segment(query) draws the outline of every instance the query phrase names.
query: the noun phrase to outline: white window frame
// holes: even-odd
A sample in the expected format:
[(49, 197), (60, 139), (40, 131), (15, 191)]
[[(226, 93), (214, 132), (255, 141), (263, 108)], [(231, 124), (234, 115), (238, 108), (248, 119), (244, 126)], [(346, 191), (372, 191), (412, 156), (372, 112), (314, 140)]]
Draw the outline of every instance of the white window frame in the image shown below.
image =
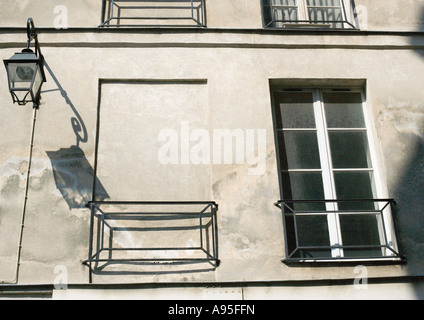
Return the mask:
[[(349, 92), (361, 93), (362, 104), (361, 102), (365, 125), (365, 128), (327, 128), (327, 123), (325, 115), (323, 93), (326, 92), (335, 92), (329, 88), (318, 88), (308, 89), (301, 89), (302, 92), (311, 92), (313, 96), (313, 105), (321, 166), (325, 199), (337, 200), (335, 184), (333, 172), (338, 171), (351, 171), (356, 170), (373, 172), (373, 184), (372, 186), (375, 199), (388, 199), (387, 190), (383, 186), (381, 173), (378, 165), (379, 163), (370, 116), (367, 111), (365, 94), (362, 88), (341, 88)], [(366, 132), (370, 162), (370, 166), (366, 169), (351, 169), (347, 168), (341, 169), (333, 169), (332, 164), (329, 137), (328, 133), (333, 130), (344, 130), (349, 131), (356, 130)], [(398, 247), (396, 239), (395, 227), (393, 224), (392, 213), (390, 209), (382, 211), (384, 222), (384, 230), (379, 229), (380, 243), (384, 244), (383, 237), (384, 233), (386, 235), (387, 243), (392, 250), (382, 248), (385, 252), (380, 260), (398, 260), (399, 258), (392, 251), (398, 252)], [(340, 224), (338, 216), (339, 214), (336, 201), (326, 203), (326, 209), (330, 213), (320, 213), (327, 216), (330, 244), (332, 246), (343, 245)], [(337, 247), (331, 249), (332, 259), (343, 260), (344, 256), (343, 252), (343, 248)], [(304, 169), (287, 170), (289, 172), (307, 172), (312, 170)], [(374, 258), (366, 259), (361, 259), (349, 258), (349, 261), (358, 261), (375, 260)], [(379, 211), (384, 209), (385, 203), (377, 203)], [(272, 90), (273, 93), (278, 92), (286, 92), (279, 90)], [(282, 130), (302, 130), (300, 129), (291, 129), (287, 128)], [(311, 171), (318, 171), (316, 168)]]
[[(288, 21), (282, 22), (278, 20), (274, 21), (277, 23), (281, 23), (285, 26), (305, 26), (312, 27), (310, 26), (319, 27), (331, 27), (331, 24), (336, 22), (329, 23), (325, 22), (315, 22), (311, 24), (312, 21), (309, 16), (308, 8), (340, 8), (342, 15), (342, 19), (339, 23), (344, 25), (350, 20), (349, 17), (352, 17), (352, 5), (350, 0), (340, 0), (340, 6), (328, 6), (330, 7), (322, 6), (308, 6), (307, 0), (295, 0), (297, 4), (293, 5), (281, 5), (273, 4), (271, 8), (297, 8), (297, 21)], [(274, 12), (271, 12), (271, 15), (274, 19)], [(274, 0), (270, 0), (271, 2)]]
[[(368, 123), (365, 121), (365, 128), (344, 128), (328, 129), (324, 108), (323, 93), (332, 91), (323, 89), (316, 89), (312, 91), (314, 99), (314, 108), (317, 131), (318, 142), (322, 167), (324, 191), (325, 199), (337, 199), (334, 176), (334, 172), (339, 171), (351, 171), (356, 170), (361, 171), (372, 172), (373, 176), (373, 185), (371, 186), (374, 190), (374, 199), (382, 198), (382, 191), (376, 182), (380, 175), (375, 172), (379, 170), (375, 167), (376, 159), (375, 149), (371, 147), (370, 142), (373, 138), (370, 135)], [(351, 169), (353, 168), (334, 169), (332, 163), (329, 136), (329, 131), (335, 130), (346, 131), (357, 131), (366, 132), (370, 159), (370, 166), (366, 169)], [(328, 213), (329, 234), (331, 246), (339, 244), (343, 245), (340, 225), (338, 217), (339, 213)], [(343, 258), (343, 249), (336, 248), (331, 250), (333, 258)], [(326, 203), (327, 211), (338, 211), (337, 203)], [(360, 93), (362, 101), (362, 110), (365, 120), (365, 114), (364, 97), (362, 91), (356, 90), (350, 90), (350, 92)]]

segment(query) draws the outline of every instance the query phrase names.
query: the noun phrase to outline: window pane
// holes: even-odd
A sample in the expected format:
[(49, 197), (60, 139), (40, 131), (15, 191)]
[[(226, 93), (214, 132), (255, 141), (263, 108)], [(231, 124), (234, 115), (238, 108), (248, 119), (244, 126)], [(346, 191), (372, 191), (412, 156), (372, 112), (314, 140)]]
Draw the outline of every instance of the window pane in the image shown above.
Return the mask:
[(294, 21), (298, 20), (298, 13), (297, 0), (274, 0), (272, 1), (273, 7), (273, 20), (276, 21)]
[(318, 145), (317, 135), (316, 131), (285, 131), (278, 133), (281, 167), (286, 170), (291, 169), (321, 169)]
[(270, 0), (262, 0), (263, 6), (262, 11), (263, 9), (263, 18), (265, 26), (269, 26), (268, 25), (272, 20), (270, 9)]
[(362, 99), (360, 93), (359, 93), (323, 92), (323, 98), (325, 110), (325, 114), (328, 128), (366, 128), (362, 105)]
[(274, 96), (277, 107), (277, 128), (314, 128), (316, 127), (314, 115), (312, 93), (308, 92), (296, 92), (294, 93), (289, 92), (285, 93), (276, 93)]
[[(337, 199), (343, 200), (356, 199), (374, 199), (373, 186), (373, 177), (372, 172), (352, 172), (345, 171), (347, 172), (334, 172), (334, 176)], [(361, 202), (339, 202), (338, 205), (340, 210), (375, 210), (375, 203), (368, 201), (363, 201)]]
[(284, 22), (297, 21), (299, 18), (297, 0), (263, 0), (263, 14), (265, 26), (270, 27), (283, 27)]
[[(282, 172), (283, 198), (289, 200), (321, 200), (325, 199), (321, 172)], [(325, 203), (321, 202), (312, 202), (310, 203), (297, 203), (290, 206), (296, 211), (325, 211)]]
[[(343, 17), (341, 5), (340, 0), (307, 0), (308, 12), (309, 16), (309, 20), (313, 22), (328, 22), (343, 21)], [(336, 24), (335, 27), (342, 27)]]
[[(381, 245), (379, 233), (380, 215), (372, 214), (348, 215), (339, 215), (343, 246), (366, 246)], [(344, 257), (366, 257), (373, 256), (377, 257), (382, 256), (382, 248), (354, 248), (350, 249), (344, 249)]]
[(296, 221), (298, 233), (298, 240), (300, 246), (328, 246), (330, 245), (328, 225), (327, 219), (327, 215), (296, 215)]
[(297, 0), (272, 0), (272, 3), (275, 5), (294, 6), (297, 6)]
[(299, 247), (309, 247), (324, 246), (329, 247), (330, 243), (327, 216), (325, 215), (297, 215), (296, 218), (292, 216), (286, 216), (286, 226), (289, 254), (295, 252), (290, 258), (308, 258), (331, 257), (331, 249), (327, 248), (309, 249), (300, 249), (293, 251), (298, 247), (296, 246), (295, 219), (296, 219), (297, 237)]
[(340, 0), (307, 0), (307, 5), (310, 6), (340, 6)]
[(310, 21), (315, 22), (329, 22), (334, 23), (334, 21), (343, 21), (342, 10), (338, 8), (309, 8), (308, 11)]
[(279, 22), (277, 21), (287, 22), (294, 21), (298, 20), (298, 12), (297, 8), (274, 8), (273, 15), (273, 20)]
[(337, 169), (342, 168), (370, 168), (371, 164), (369, 158), (367, 135), (367, 133), (363, 131), (331, 131), (327, 134), (329, 135), (331, 154), (333, 167)]

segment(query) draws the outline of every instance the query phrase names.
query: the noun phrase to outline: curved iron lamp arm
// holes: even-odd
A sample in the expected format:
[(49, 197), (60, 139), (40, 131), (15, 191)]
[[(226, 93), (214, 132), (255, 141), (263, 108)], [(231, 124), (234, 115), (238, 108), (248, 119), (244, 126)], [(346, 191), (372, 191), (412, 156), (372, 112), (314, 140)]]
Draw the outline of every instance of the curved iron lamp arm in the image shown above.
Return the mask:
[(44, 59), (43, 55), (42, 55), (38, 41), (38, 38), (33, 20), (32, 18), (28, 18), (27, 25), (27, 49), (30, 49), (30, 44), (33, 39), (35, 43), (35, 52), (36, 56), (42, 58), (40, 59)]

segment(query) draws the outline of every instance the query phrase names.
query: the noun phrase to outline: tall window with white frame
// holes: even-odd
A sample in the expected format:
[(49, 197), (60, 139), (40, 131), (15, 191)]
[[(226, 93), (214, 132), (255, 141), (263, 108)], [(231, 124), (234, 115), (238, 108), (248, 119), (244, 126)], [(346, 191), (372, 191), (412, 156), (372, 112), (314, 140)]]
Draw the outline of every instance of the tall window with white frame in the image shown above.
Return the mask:
[(278, 89), (273, 91), (274, 114), (282, 199), (281, 204), (284, 214), (287, 254), (290, 259), (368, 259), (395, 258), (399, 256), (396, 248), (390, 200), (383, 200), (378, 169), (375, 165), (376, 157), (368, 122), (364, 112), (364, 98), (361, 90), (339, 89)]

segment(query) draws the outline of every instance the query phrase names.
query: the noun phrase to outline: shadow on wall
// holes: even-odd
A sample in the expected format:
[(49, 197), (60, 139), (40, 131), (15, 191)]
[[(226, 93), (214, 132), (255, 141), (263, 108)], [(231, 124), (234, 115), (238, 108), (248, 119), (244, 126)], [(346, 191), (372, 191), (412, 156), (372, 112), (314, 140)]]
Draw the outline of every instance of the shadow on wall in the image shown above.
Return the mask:
[[(50, 151), (46, 152), (50, 159), (52, 166), (53, 173), (57, 189), (59, 190), (67, 203), (70, 209), (83, 208), (88, 202), (92, 200), (92, 195), (94, 174), (94, 170), (86, 158), (83, 150), (76, 146), (72, 146), (69, 148), (62, 148), (56, 151)], [(110, 197), (96, 177), (96, 198), (101, 201)]]
[(67, 104), (72, 110), (76, 116), (71, 118), (71, 124), (73, 129), (76, 136), (76, 146), (79, 147), (79, 142), (86, 143), (88, 140), (88, 136), (85, 124), (72, 102), (69, 98), (66, 92), (54, 74), (52, 70), (45, 60), (44, 65), (50, 75), (54, 81), (57, 87), (58, 88), (53, 90), (59, 90), (62, 96)]
[[(414, 141), (409, 148), (410, 152), (408, 156), (410, 160), (396, 189), (394, 196), (397, 201), (397, 219), (401, 252), (405, 255), (408, 269), (408, 273), (412, 276), (424, 276), (423, 266), (424, 256), (424, 193), (424, 139), (416, 136), (408, 138)], [(422, 281), (417, 280), (412, 283), (415, 292), (416, 298), (421, 300), (424, 299), (424, 287)]]
[(397, 187), (394, 196), (398, 203), (397, 207), (398, 215), (398, 223), (402, 248), (407, 258), (408, 262), (412, 269), (419, 265), (421, 266), (424, 259), (424, 252), (422, 248), (424, 245), (424, 154), (424, 139), (415, 136), (408, 138), (413, 142), (409, 148), (410, 152), (409, 157), (409, 162)]
[[(76, 145), (68, 148), (62, 148), (56, 151), (50, 151), (46, 152), (51, 162), (56, 186), (67, 203), (70, 209), (83, 208), (88, 202), (92, 200), (92, 194), (94, 178), (94, 170), (88, 161), (83, 151), (80, 147), (80, 143), (86, 143), (88, 139), (87, 130), (83, 120), (62, 86), (54, 74), (47, 62), (43, 64), (58, 88), (52, 91), (59, 90), (66, 103), (72, 110), (76, 117), (71, 117), (71, 123), (76, 139)], [(98, 201), (110, 198), (100, 182), (96, 180), (97, 196)]]
[[(408, 162), (396, 188), (394, 191), (394, 196), (398, 203), (397, 208), (397, 216), (401, 249), (407, 260), (408, 271), (411, 276), (424, 276), (424, 270), (423, 266), (424, 260), (424, 198), (424, 102), (422, 101), (412, 101), (420, 108), (415, 110), (414, 120), (417, 127), (416, 134), (401, 135), (401, 139), (406, 138), (409, 143), (408, 153), (405, 157)], [(415, 53), (424, 59), (424, 3), (420, 7), (421, 13), (421, 20), (417, 32), (411, 36), (410, 43)], [(424, 299), (424, 287), (421, 282), (414, 282), (415, 292), (417, 299)]]
[(424, 38), (422, 34), (424, 31), (424, 2), (421, 8), (421, 13), (420, 24), (417, 31), (419, 32), (416, 35), (411, 37), (410, 45), (411, 43), (411, 45), (416, 51), (420, 56), (424, 58), (424, 48), (423, 50), (424, 44)]

